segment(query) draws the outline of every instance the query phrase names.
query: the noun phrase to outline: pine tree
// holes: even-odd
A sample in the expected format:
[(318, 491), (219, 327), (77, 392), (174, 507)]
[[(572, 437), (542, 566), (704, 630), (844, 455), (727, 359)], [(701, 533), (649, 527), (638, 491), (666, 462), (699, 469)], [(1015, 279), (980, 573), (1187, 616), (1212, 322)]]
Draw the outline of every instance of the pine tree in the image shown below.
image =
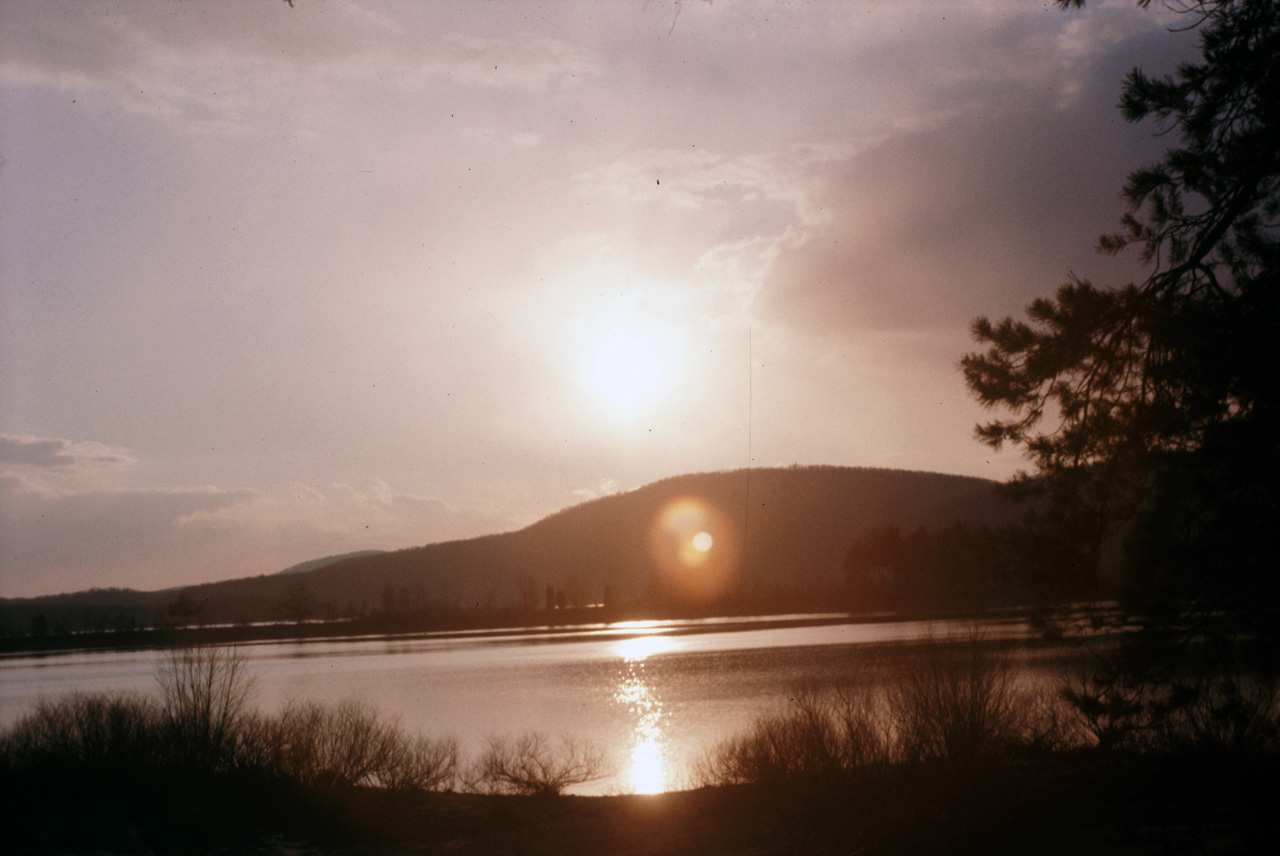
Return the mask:
[[(1158, 78), (1136, 69), (1125, 79), (1119, 106), (1130, 123), (1154, 119), (1159, 131), (1178, 138), (1160, 162), (1131, 172), (1122, 194), (1128, 205), (1118, 232), (1100, 237), (1101, 253), (1136, 252), (1148, 271), (1145, 280), (1106, 288), (1073, 276), (1053, 297), (1034, 300), (1025, 320), (977, 318), (971, 332), (983, 350), (962, 358), (965, 380), (978, 401), (1003, 415), (977, 428), (979, 439), (995, 448), (1007, 443), (1023, 448), (1034, 470), (1014, 477), (1014, 489), (1045, 494), (1060, 517), (1073, 519), (1095, 565), (1108, 541), (1124, 540), (1126, 594), (1148, 617), (1176, 612), (1179, 619), (1250, 621), (1255, 629), (1275, 633), (1277, 602), (1277, 481), (1280, 450), (1274, 377), (1280, 331), (1280, 233), (1280, 5), (1273, 0), (1189, 0), (1178, 7), (1188, 27), (1198, 29), (1200, 58)], [(1057, 0), (1063, 8), (1083, 5), (1082, 0)]]

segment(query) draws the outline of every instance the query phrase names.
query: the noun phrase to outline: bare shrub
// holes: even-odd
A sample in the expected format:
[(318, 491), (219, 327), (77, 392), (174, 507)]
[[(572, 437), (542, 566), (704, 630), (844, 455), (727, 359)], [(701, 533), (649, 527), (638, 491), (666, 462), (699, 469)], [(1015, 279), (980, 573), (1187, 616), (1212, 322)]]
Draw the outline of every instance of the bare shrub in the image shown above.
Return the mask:
[(41, 701), (34, 711), (22, 717), (5, 735), (0, 744), (0, 753), (12, 768), (25, 769), (48, 763), (122, 767), (143, 765), (155, 757), (161, 722), (160, 711), (147, 699), (136, 695), (74, 694), (55, 701)]
[(891, 735), (886, 718), (873, 693), (848, 689), (824, 690), (803, 689), (795, 691), (784, 710), (759, 716), (747, 731), (723, 741), (695, 762), (690, 776), (695, 785), (728, 784), (774, 781), (802, 776), (848, 771), (884, 763), (892, 759)]
[(456, 741), (408, 737), (395, 721), (384, 720), (370, 705), (350, 700), (333, 707), (310, 703), (288, 705), (274, 720), (260, 720), (255, 724), (261, 736), (252, 742), (265, 765), (285, 777), (309, 786), (338, 787), (368, 786), (412, 790), (442, 790), (452, 786), (457, 766)]
[(478, 792), (541, 795), (556, 795), (570, 786), (597, 780), (609, 775), (603, 750), (592, 744), (564, 736), (553, 742), (547, 735), (538, 732), (529, 732), (516, 736), (491, 736), (486, 747), (467, 773), (465, 783), (468, 789)]
[(1079, 748), (1087, 742), (1084, 731), (1076, 714), (1061, 696), (1046, 693), (1026, 694), (1020, 702), (1026, 706), (1023, 716), (1023, 730), (1017, 742), (1026, 750), (1042, 753), (1059, 752)]
[(157, 671), (165, 722), (172, 733), (169, 744), (174, 754), (173, 761), (196, 769), (218, 771), (233, 766), (240, 721), (245, 715), (251, 683), (243, 657), (229, 645), (173, 649)]
[(697, 784), (735, 784), (778, 780), (798, 774), (806, 769), (801, 758), (812, 758), (820, 753), (811, 751), (792, 756), (792, 748), (802, 742), (800, 734), (805, 728), (805, 724), (783, 713), (759, 716), (747, 731), (722, 741), (708, 754), (703, 756), (696, 764), (693, 776)]
[(1228, 676), (1194, 685), (1173, 688), (1168, 705), (1170, 709), (1158, 721), (1154, 729), (1155, 748), (1170, 752), (1194, 752), (1224, 755), (1257, 755), (1276, 751), (1280, 746), (1280, 698), (1275, 681)]
[(848, 688), (833, 690), (831, 710), (839, 736), (840, 764), (845, 770), (884, 765), (896, 759), (892, 729), (881, 695), (866, 689), (858, 691)]
[(1104, 751), (1140, 748), (1147, 736), (1151, 725), (1147, 698), (1149, 687), (1147, 683), (1118, 668), (1106, 663), (1095, 663), (1081, 668), (1073, 680), (1060, 688), (1059, 694), (1070, 706), (1080, 727), (1096, 747)]
[(929, 642), (926, 655), (905, 665), (888, 685), (889, 706), (902, 758), (913, 761), (947, 758), (976, 759), (1021, 740), (1028, 726), (1028, 701), (1015, 687), (1013, 668), (1007, 657), (993, 650), (983, 639), (974, 634), (964, 644)]
[(439, 739), (417, 737), (403, 739), (396, 742), (379, 777), (379, 784), (392, 790), (437, 791), (451, 789), (455, 780), (458, 761), (457, 743), (453, 738)]
[(365, 786), (417, 791), (450, 789), (456, 777), (458, 759), (456, 741), (407, 736), (397, 721), (384, 719), (371, 707), (353, 700), (331, 707), (312, 703), (291, 705), (272, 718), (245, 709), (249, 686), (240, 657), (228, 648), (174, 650), (158, 672), (163, 703), (132, 695), (71, 695), (56, 701), (42, 702), (0, 737), (0, 767), (16, 771), (57, 764), (72, 771), (108, 765), (142, 772), (176, 768), (188, 773), (250, 773), (309, 786)]

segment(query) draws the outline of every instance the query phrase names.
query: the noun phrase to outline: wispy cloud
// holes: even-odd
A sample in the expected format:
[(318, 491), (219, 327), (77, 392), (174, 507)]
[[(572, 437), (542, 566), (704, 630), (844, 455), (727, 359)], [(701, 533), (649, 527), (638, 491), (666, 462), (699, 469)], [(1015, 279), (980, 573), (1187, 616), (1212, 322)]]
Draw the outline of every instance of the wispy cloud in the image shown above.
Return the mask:
[(0, 596), (23, 596), (102, 584), (157, 589), (198, 579), (218, 579), (274, 572), (297, 561), (363, 548), (393, 549), (517, 528), (517, 523), (492, 509), (467, 508), (438, 499), (401, 491), (382, 480), (364, 486), (342, 483), (319, 487), (299, 482), (267, 490), (211, 486), (137, 487), (124, 476), (139, 461), (131, 454), (98, 442), (0, 435), (0, 517), (3, 521), (3, 548), (0, 552)]
[(590, 50), (559, 39), (520, 34), (486, 38), (409, 28), (352, 4), (336, 4), (293, 16), (261, 3), (208, 4), (191, 15), (169, 16), (144, 3), (126, 6), (61, 5), (52, 3), (19, 5), (6, 10), (0, 34), (0, 79), (16, 85), (41, 86), (108, 99), (130, 112), (170, 119), (191, 130), (238, 132), (278, 124), (283, 115), (297, 118), (300, 104), (341, 102), (371, 85), (390, 92), (437, 87), (480, 87), (534, 92), (575, 85), (602, 72), (602, 64)]
[(66, 439), (0, 434), (0, 465), (5, 464), (39, 468), (63, 469), (93, 467), (112, 467), (127, 466), (137, 462), (128, 451), (93, 441), (73, 441)]

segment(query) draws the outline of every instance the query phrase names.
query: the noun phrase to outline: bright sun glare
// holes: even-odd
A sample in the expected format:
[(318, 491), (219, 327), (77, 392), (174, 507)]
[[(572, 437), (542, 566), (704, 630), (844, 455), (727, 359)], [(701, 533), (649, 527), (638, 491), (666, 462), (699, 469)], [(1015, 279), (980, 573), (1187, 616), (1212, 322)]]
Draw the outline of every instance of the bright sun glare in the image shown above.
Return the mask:
[(601, 339), (592, 357), (589, 384), (593, 393), (616, 412), (625, 415), (631, 415), (650, 406), (660, 398), (666, 385), (673, 379), (669, 356), (655, 336), (643, 336), (630, 331), (615, 331)]
[(582, 377), (586, 391), (607, 415), (622, 419), (632, 419), (658, 406), (673, 395), (682, 375), (683, 346), (677, 324), (631, 305), (615, 307), (588, 327), (589, 333), (581, 355)]

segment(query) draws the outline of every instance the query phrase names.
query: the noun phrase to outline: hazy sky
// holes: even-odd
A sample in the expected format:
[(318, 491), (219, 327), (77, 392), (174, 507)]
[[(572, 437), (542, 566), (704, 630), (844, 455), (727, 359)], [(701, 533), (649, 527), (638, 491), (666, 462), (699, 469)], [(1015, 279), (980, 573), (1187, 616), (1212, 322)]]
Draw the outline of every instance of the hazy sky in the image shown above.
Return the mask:
[(958, 367), (973, 316), (1009, 315), (1074, 273), (1108, 283), (1134, 276), (1130, 263), (1096, 256), (1093, 241), (1118, 222), (1122, 178), (1168, 145), (1114, 109), (1123, 76), (1134, 64), (1163, 73), (1194, 49), (1194, 35), (1169, 35), (1160, 14), (1121, 0), (1066, 14), (1043, 1), (657, 2), (278, 2), (2, 2), (0, 21), (0, 597), (103, 586), (150, 588), (270, 572), (300, 561), (361, 548), (396, 548), (517, 528), (570, 504), (679, 473), (798, 463), (905, 468), (1004, 478), (1020, 465), (1015, 453), (994, 454), (972, 438), (983, 413), (967, 394)]

